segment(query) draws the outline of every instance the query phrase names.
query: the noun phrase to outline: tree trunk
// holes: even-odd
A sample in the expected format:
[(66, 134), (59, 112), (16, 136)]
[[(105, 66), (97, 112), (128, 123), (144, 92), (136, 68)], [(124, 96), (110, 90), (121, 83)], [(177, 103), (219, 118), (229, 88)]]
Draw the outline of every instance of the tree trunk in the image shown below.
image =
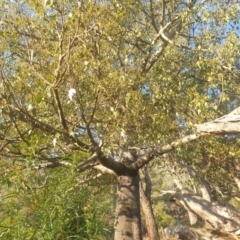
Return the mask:
[(151, 200), (145, 195), (144, 191), (141, 186), (140, 189), (141, 205), (142, 209), (145, 219), (147, 232), (148, 238), (150, 240), (159, 240), (159, 236), (158, 229), (153, 212)]
[(114, 240), (142, 240), (141, 218), (140, 211), (140, 205), (139, 182), (139, 175), (137, 171), (133, 176), (126, 176), (122, 175), (118, 176), (117, 199), (116, 207), (115, 228), (115, 233)]
[(148, 240), (159, 240), (160, 237), (159, 236), (158, 229), (153, 211), (151, 199), (152, 187), (152, 182), (150, 176), (148, 172), (148, 165), (146, 165), (142, 168), (143, 176), (144, 176), (142, 180), (145, 184), (145, 189), (143, 188), (143, 184), (140, 183), (140, 198), (141, 208), (145, 219), (146, 227), (147, 232)]

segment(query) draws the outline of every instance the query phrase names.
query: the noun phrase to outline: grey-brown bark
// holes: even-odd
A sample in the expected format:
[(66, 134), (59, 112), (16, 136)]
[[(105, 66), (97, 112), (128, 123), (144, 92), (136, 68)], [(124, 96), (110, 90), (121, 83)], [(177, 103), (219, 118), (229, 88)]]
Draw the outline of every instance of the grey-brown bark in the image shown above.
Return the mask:
[(145, 195), (144, 191), (141, 186), (140, 189), (141, 207), (143, 213), (146, 225), (147, 235), (149, 240), (158, 240), (159, 238), (158, 228), (156, 223), (153, 211), (152, 204), (149, 198)]
[[(95, 161), (99, 161), (101, 165), (115, 172), (118, 177), (117, 201), (116, 210), (115, 233), (115, 240), (121, 239), (132, 240), (142, 240), (141, 225), (140, 206), (139, 183), (139, 169), (143, 167), (154, 158), (158, 156), (171, 151), (180, 146), (196, 140), (201, 136), (218, 133), (219, 134), (224, 134), (233, 130), (236, 132), (240, 131), (236, 126), (229, 128), (226, 127), (227, 123), (231, 123), (239, 120), (235, 110), (234, 114), (229, 114), (229, 116), (221, 118), (209, 123), (197, 126), (197, 130), (200, 134), (194, 134), (190, 135), (159, 148), (155, 147), (146, 149), (129, 148), (121, 151), (118, 161), (110, 157), (105, 156), (101, 148), (95, 148), (95, 153), (93, 159), (88, 160), (95, 166)], [(231, 215), (226, 216), (226, 211), (213, 205), (212, 205), (210, 196), (206, 184), (202, 182), (202, 188), (203, 198), (186, 192), (175, 196), (175, 201), (181, 205), (193, 216), (197, 215), (210, 224), (213, 228), (228, 232), (237, 232), (240, 228), (240, 219), (237, 214), (237, 211), (232, 210)], [(150, 202), (145, 201), (147, 207), (146, 214), (149, 217), (152, 211)], [(146, 220), (150, 223), (153, 218), (150, 218)], [(222, 128), (218, 131), (216, 130), (218, 126)], [(207, 127), (211, 125), (211, 129)], [(214, 125), (216, 128), (212, 128)]]
[(158, 240), (159, 238), (158, 228), (156, 222), (153, 211), (151, 199), (152, 185), (151, 179), (148, 173), (148, 168), (146, 165), (143, 170), (145, 186), (145, 190), (143, 187), (141, 183), (140, 186), (140, 192), (141, 208), (145, 219), (147, 234), (149, 240)]
[(124, 240), (142, 240), (141, 218), (140, 207), (139, 177), (139, 171), (137, 170), (128, 169), (128, 165), (135, 161), (137, 161), (138, 157), (135, 150), (121, 150), (120, 155), (118, 163), (126, 166), (119, 169), (121, 170), (116, 171), (117, 175), (118, 184), (117, 189), (117, 196), (115, 216), (115, 222), (114, 226), (115, 230), (115, 234), (114, 239), (117, 240), (121, 239)]
[(125, 175), (118, 176), (117, 197), (116, 209), (115, 214), (116, 214), (114, 228), (115, 226), (115, 234), (114, 239), (117, 240), (121, 239), (124, 240), (142, 240), (141, 220), (140, 213), (140, 207), (139, 184), (139, 176), (137, 170), (135, 176), (123, 176)]

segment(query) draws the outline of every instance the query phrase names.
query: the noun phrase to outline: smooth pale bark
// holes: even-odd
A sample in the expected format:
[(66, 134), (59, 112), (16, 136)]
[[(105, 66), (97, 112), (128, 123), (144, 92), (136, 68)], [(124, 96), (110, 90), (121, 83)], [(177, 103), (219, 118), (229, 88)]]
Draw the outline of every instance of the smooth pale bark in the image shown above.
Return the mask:
[[(187, 209), (186, 209), (188, 214), (189, 220), (191, 225), (195, 225), (198, 221), (198, 219), (197, 215), (192, 212), (191, 210)], [(174, 178), (174, 182), (179, 189), (182, 190), (184, 189), (185, 192), (189, 192), (189, 193), (191, 192), (187, 189), (185, 188), (184, 187), (181, 182), (177, 176), (177, 175), (173, 169), (172, 172), (174, 172), (175, 177)]]
[(202, 198), (210, 202), (212, 201), (211, 198), (211, 190), (209, 182), (207, 181), (203, 178), (198, 179), (197, 176), (197, 175), (193, 167), (191, 166), (187, 166), (187, 170), (190, 176), (197, 181), (199, 181), (199, 185), (200, 185), (199, 187), (202, 194)]
[(240, 131), (240, 107), (238, 108), (237, 108), (228, 114), (224, 116), (209, 122), (203, 124), (197, 125), (196, 126), (197, 132), (201, 133), (218, 134), (226, 134), (239, 133)]
[(240, 191), (240, 179), (238, 177), (234, 176), (234, 180), (236, 183)]
[(187, 211), (191, 211), (200, 217), (207, 222), (216, 230), (220, 230), (224, 232), (235, 232), (239, 230), (240, 228), (240, 221), (239, 212), (234, 209), (234, 208), (227, 205), (226, 206), (222, 206), (219, 204), (215, 204), (215, 205), (209, 202), (198, 196), (191, 194), (176, 194), (175, 198), (174, 199), (178, 204), (184, 207)]
[(116, 209), (115, 223), (114, 225), (115, 229), (115, 233), (114, 240), (142, 240), (141, 218), (140, 213), (140, 206), (139, 183), (139, 175), (137, 171), (135, 176), (118, 176), (117, 198)]
[(180, 240), (237, 240), (239, 239), (236, 235), (228, 233), (223, 233), (219, 231), (212, 230), (203, 228), (190, 228), (180, 225), (181, 226), (171, 227), (164, 229), (165, 234), (168, 239), (177, 240), (177, 239)]

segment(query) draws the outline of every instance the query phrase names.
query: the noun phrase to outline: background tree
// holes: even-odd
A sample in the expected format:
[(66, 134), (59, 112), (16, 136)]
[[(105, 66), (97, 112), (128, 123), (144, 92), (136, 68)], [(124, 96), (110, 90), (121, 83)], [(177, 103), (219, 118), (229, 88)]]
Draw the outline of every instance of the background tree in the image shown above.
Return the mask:
[[(142, 234), (140, 213), (139, 171), (153, 159), (157, 160), (162, 155), (197, 138), (196, 134), (185, 138), (180, 137), (194, 132), (193, 125), (202, 123), (230, 111), (238, 105), (239, 53), (238, 27), (239, 11), (235, 4), (227, 4), (217, 1), (128, 1), (34, 1), (10, 2), (2, 0), (1, 38), (0, 47), (2, 51), (1, 60), (1, 151), (2, 161), (10, 166), (22, 169), (35, 169), (40, 173), (42, 169), (53, 168), (54, 175), (58, 168), (65, 167), (67, 172), (75, 170), (74, 177), (81, 176), (86, 179), (92, 171), (110, 172), (116, 174), (118, 182), (115, 229), (115, 239), (142, 239)], [(182, 161), (189, 165), (196, 164), (206, 167), (212, 152), (222, 148), (222, 154), (226, 156), (229, 147), (228, 140), (222, 145), (210, 139), (204, 143), (195, 144), (194, 149), (201, 150), (201, 144), (208, 150), (201, 160), (193, 158), (195, 153), (187, 145), (180, 148), (174, 161), (177, 166)], [(146, 181), (145, 195), (150, 197)], [(220, 158), (216, 158), (216, 167)], [(233, 181), (233, 177), (229, 175), (229, 180)], [(49, 176), (44, 172), (43, 178)]]

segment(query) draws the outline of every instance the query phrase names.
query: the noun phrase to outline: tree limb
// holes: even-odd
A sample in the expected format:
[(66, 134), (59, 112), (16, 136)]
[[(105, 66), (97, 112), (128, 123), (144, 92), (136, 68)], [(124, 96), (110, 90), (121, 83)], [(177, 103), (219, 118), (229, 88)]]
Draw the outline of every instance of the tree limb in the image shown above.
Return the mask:
[(180, 139), (169, 144), (165, 145), (161, 147), (157, 147), (146, 149), (146, 154), (140, 157), (139, 160), (131, 164), (130, 168), (135, 169), (139, 169), (141, 168), (150, 161), (154, 158), (162, 155), (176, 149), (177, 148), (183, 145), (191, 142), (194, 141), (200, 137), (204, 135), (210, 135), (207, 133), (200, 133), (198, 134), (192, 134), (184, 137)]
[(58, 161), (54, 162), (48, 162), (37, 164), (37, 165), (33, 167), (33, 169), (38, 170), (44, 168), (53, 168), (61, 166), (69, 167), (73, 165), (72, 164), (66, 161)]
[(86, 150), (91, 148), (92, 147), (88, 145), (75, 138), (69, 134), (65, 131), (63, 131), (54, 127), (53, 126), (46, 123), (37, 119), (31, 115), (27, 112), (20, 108), (17, 108), (13, 106), (9, 105), (9, 109), (10, 107), (11, 111), (9, 111), (4, 108), (2, 108), (2, 113), (9, 116), (14, 113), (15, 116), (18, 115), (18, 119), (23, 122), (27, 123), (33, 127), (31, 128), (36, 128), (41, 130), (49, 134), (54, 134), (59, 133), (63, 135), (65, 137), (72, 140), (81, 148)]
[(63, 111), (62, 106), (58, 93), (57, 89), (54, 89), (53, 91), (56, 105), (58, 110), (59, 118), (61, 124), (68, 134), (69, 131), (66, 121)]
[(240, 131), (240, 107), (237, 108), (228, 114), (224, 116), (209, 122), (203, 124), (197, 125), (195, 125), (197, 132), (202, 133), (217, 134), (221, 135), (228, 134), (239, 133)]

